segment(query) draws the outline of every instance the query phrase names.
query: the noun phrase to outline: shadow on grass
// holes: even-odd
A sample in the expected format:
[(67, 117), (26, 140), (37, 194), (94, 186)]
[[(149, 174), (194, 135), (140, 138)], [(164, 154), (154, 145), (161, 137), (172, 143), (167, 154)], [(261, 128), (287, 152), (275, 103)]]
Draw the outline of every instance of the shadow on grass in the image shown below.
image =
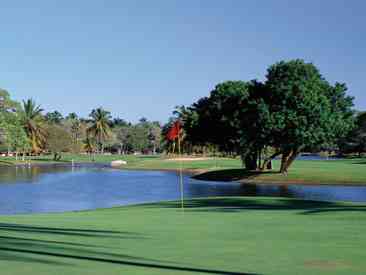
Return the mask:
[(5, 231), (19, 231), (25, 233), (35, 233), (52, 234), (65, 235), (83, 237), (115, 237), (119, 238), (125, 235), (129, 235), (129, 237), (134, 236), (136, 237), (136, 234), (128, 232), (115, 231), (101, 230), (76, 229), (64, 228), (42, 227), (38, 226), (33, 226), (18, 224), (0, 223), (0, 230)]
[(0, 160), (0, 165), (11, 166), (15, 165), (14, 164), (13, 162), (4, 160)]
[(245, 179), (249, 180), (251, 179), (255, 179), (257, 176), (265, 174), (279, 174), (279, 172), (275, 171), (262, 171), (264, 172), (256, 171), (250, 171), (243, 169), (222, 169), (224, 170), (219, 170), (211, 171), (199, 174), (192, 177), (198, 180), (219, 181), (227, 182), (230, 181), (236, 181)]
[(71, 160), (62, 159), (62, 158), (59, 160), (55, 160), (51, 157), (49, 158), (33, 158), (29, 159), (32, 161), (45, 162), (60, 163), (71, 163)]
[[(71, 266), (77, 264), (74, 262), (67, 262), (67, 260), (75, 260), (114, 264), (125, 266), (131, 266), (139, 268), (155, 269), (166, 270), (174, 272), (181, 271), (197, 273), (233, 275), (248, 275), (254, 273), (233, 272), (221, 270), (198, 268), (187, 266), (182, 266), (176, 263), (129, 255), (101, 251), (101, 249), (109, 251), (114, 248), (91, 244), (83, 243), (84, 237), (107, 238), (119, 238), (124, 239), (131, 238), (137, 241), (147, 238), (137, 233), (105, 230), (97, 230), (62, 228), (46, 227), (0, 223), (0, 232), (4, 230), (7, 234), (0, 237), (0, 260), (19, 262)], [(77, 236), (77, 242), (66, 241), (48, 240), (38, 238), (27, 238), (26, 236), (31, 233), (35, 233), (37, 237), (43, 237), (49, 234), (55, 234), (60, 235), (64, 238)], [(21, 233), (23, 237), (9, 236), (9, 233)]]
[(364, 161), (353, 162), (352, 164), (358, 164), (365, 165), (366, 164), (366, 160), (362, 160)]
[[(234, 212), (258, 210), (273, 211), (281, 211), (285, 210), (287, 211), (291, 210), (298, 211), (298, 214), (306, 215), (327, 212), (334, 212), (359, 211), (366, 212), (366, 205), (364, 205), (318, 201), (290, 199), (266, 199), (260, 198), (256, 199), (248, 198), (206, 198), (202, 199), (196, 199), (185, 201), (184, 206), (187, 211), (218, 212)], [(163, 203), (147, 205), (147, 207), (174, 208), (181, 208), (181, 202), (161, 202)]]

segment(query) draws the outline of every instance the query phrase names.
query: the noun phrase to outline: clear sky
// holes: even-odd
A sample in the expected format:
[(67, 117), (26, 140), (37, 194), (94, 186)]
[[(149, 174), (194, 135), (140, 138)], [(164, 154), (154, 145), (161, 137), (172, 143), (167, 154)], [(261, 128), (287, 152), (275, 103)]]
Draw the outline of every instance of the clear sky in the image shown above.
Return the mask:
[(262, 80), (269, 65), (283, 59), (301, 58), (316, 64), (324, 76), (330, 81), (347, 82), (349, 93), (356, 97), (355, 102), (358, 109), (366, 110), (366, 0), (309, 0), (305, 1), (261, 0), (248, 1), (240, 0), (107, 0), (38, 0), (28, 1), (1, 1), (0, 31), (1, 35), (0, 50), (0, 87), (9, 90), (14, 98), (19, 100), (31, 97), (49, 111), (58, 110), (65, 114), (74, 111), (83, 116), (87, 116), (92, 108), (102, 106), (111, 111), (113, 115), (135, 122), (143, 116), (153, 120), (166, 121), (175, 105), (188, 104), (207, 94), (218, 82), (226, 80), (248, 80), (256, 78)]

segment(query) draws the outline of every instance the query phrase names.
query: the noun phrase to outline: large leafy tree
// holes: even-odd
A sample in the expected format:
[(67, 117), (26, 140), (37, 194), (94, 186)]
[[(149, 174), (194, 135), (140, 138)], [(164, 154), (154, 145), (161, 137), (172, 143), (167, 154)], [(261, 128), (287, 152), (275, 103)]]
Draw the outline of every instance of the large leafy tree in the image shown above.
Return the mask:
[[(337, 83), (333, 86), (325, 80), (314, 65), (300, 60), (292, 60), (287, 62), (282, 61), (271, 66), (268, 70), (265, 84), (255, 81), (246, 82), (242, 81), (229, 81), (218, 84), (208, 97), (201, 98), (184, 112), (183, 118), (185, 131), (189, 140), (198, 143), (211, 143), (219, 146), (220, 150), (241, 155), (247, 169), (265, 168), (267, 163), (276, 156), (282, 155), (280, 172), (286, 173), (298, 154), (306, 148), (311, 149), (331, 146), (340, 138), (346, 135), (353, 128), (353, 98), (346, 95), (347, 88), (345, 84)], [(263, 154), (272, 150), (272, 155), (262, 161)]]
[(356, 153), (360, 156), (364, 153), (366, 152), (366, 112), (361, 112), (356, 115), (355, 120), (355, 126), (353, 130), (344, 138), (342, 138), (339, 142), (339, 146), (342, 153)]
[(29, 141), (25, 131), (19, 117), (17, 113), (11, 112), (0, 112), (0, 127), (2, 135), (1, 138), (1, 145), (11, 151), (15, 152), (16, 158), (17, 160), (19, 151), (23, 153), (29, 149)]
[(285, 173), (301, 151), (305, 148), (310, 148), (319, 146), (319, 144), (331, 143), (341, 135), (345, 135), (352, 128), (352, 98), (346, 95), (346, 85), (337, 83), (335, 86), (331, 86), (322, 76), (316, 67), (310, 63), (306, 63), (302, 60), (294, 60), (286, 62), (282, 61), (271, 66), (268, 70), (267, 75), (266, 88), (269, 92), (269, 110), (271, 119), (270, 130), (272, 138), (272, 145), (280, 149), (282, 156), (280, 172)]
[(248, 169), (256, 169), (259, 164), (257, 160), (267, 142), (267, 131), (265, 127), (269, 116), (268, 109), (266, 102), (267, 95), (263, 85), (256, 81), (245, 82), (243, 81), (228, 81), (223, 83), (218, 84), (208, 97), (203, 98), (189, 108), (189, 112), (186, 112), (184, 118), (184, 127), (187, 134), (187, 138), (193, 142), (214, 144), (218, 146), (221, 151), (230, 152), (235, 155), (240, 155)]
[(32, 152), (39, 153), (44, 146), (46, 141), (47, 133), (45, 129), (45, 122), (44, 118), (42, 114), (43, 109), (38, 105), (31, 99), (27, 99), (29, 100), (23, 102), (21, 113), (21, 118), (22, 124), (26, 132), (31, 144)]
[(99, 148), (100, 152), (104, 152), (104, 144), (111, 135), (111, 131), (110, 126), (111, 115), (109, 111), (107, 111), (100, 107), (101, 108), (93, 109), (89, 116), (91, 119), (91, 124), (87, 131), (89, 136), (95, 138), (97, 145)]
[(181, 112), (187, 137), (192, 143), (197, 144), (206, 145), (210, 143), (218, 145), (222, 151), (239, 153), (240, 149), (240, 138), (238, 134), (239, 126), (231, 118), (234, 112), (236, 112), (240, 98), (248, 96), (248, 87), (246, 82), (240, 81), (229, 81), (217, 85), (213, 91), (212, 90), (209, 97), (204, 97), (200, 99), (185, 111)]
[(0, 144), (2, 148), (16, 153), (16, 160), (20, 151), (22, 151), (24, 157), (24, 152), (29, 149), (29, 141), (26, 134), (22, 124), (21, 117), (19, 116), (20, 104), (10, 98), (10, 94), (6, 90), (0, 89)]
[(366, 112), (359, 113), (356, 119), (356, 127), (354, 131), (354, 137), (353, 137), (355, 145), (356, 152), (360, 155), (366, 152)]

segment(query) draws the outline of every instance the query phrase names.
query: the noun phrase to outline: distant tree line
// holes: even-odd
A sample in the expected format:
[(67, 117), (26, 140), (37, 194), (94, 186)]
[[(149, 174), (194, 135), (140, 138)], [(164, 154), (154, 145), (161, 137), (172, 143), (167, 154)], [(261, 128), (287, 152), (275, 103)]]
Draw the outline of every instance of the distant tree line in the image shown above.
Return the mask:
[(5, 90), (0, 89), (0, 152), (15, 153), (16, 157), (20, 154), (24, 157), (25, 155), (30, 154), (52, 153), (55, 160), (60, 160), (63, 152), (76, 153), (87, 153), (92, 154), (111, 153), (126, 154), (134, 152), (149, 153), (158, 153), (162, 151), (162, 144), (161, 126), (159, 122), (153, 121), (149, 121), (145, 118), (140, 119), (138, 123), (133, 124), (120, 118), (112, 118), (110, 112), (106, 111), (102, 107), (93, 109), (87, 118), (80, 117), (75, 113), (71, 113), (64, 117), (59, 111), (48, 112), (44, 113), (44, 110), (31, 99), (19, 103), (11, 99), (9, 93)]

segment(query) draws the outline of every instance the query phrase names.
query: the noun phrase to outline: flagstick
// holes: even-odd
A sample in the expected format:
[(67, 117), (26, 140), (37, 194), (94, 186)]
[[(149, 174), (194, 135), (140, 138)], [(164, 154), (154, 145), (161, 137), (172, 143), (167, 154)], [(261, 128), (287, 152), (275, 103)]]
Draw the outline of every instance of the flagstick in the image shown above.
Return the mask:
[(184, 213), (184, 194), (183, 183), (182, 168), (182, 164), (181, 147), (180, 136), (178, 132), (178, 147), (179, 163), (180, 167), (179, 172), (180, 192), (181, 194), (181, 208)]

